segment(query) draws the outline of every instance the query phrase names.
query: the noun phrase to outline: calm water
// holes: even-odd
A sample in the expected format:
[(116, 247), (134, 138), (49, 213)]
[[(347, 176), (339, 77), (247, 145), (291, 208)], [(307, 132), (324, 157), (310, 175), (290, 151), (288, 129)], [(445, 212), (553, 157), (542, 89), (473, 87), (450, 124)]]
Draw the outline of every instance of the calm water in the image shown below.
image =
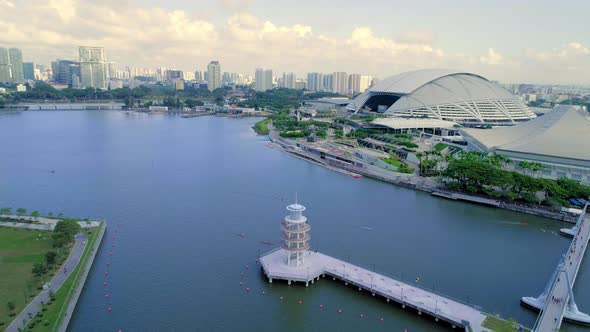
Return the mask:
[[(268, 284), (254, 264), (258, 253), (271, 249), (258, 241), (278, 241), (280, 220), (285, 214), (284, 208), (298, 191), (300, 201), (307, 206), (314, 248), (391, 275), (413, 280), (419, 275), (421, 284), (481, 306), (484, 311), (514, 318), (531, 327), (537, 315), (519, 305), (520, 296), (540, 294), (559, 257), (568, 247), (568, 240), (554, 234), (562, 225), (554, 221), (442, 199), (367, 179), (354, 179), (308, 163), (267, 147), (266, 138), (256, 136), (250, 127), (257, 119), (233, 119), (209, 117), (186, 119), (173, 116), (126, 114), (114, 112), (26, 112), (0, 116), (0, 206), (19, 207), (80, 217), (106, 218), (110, 225), (70, 326), (70, 331), (302, 331), (334, 331), (383, 330), (394, 331), (438, 331), (446, 327), (326, 279), (308, 288), (277, 283)], [(586, 261), (577, 280), (576, 299), (580, 310), (590, 312), (590, 267)], [(103, 284), (107, 261), (111, 263), (108, 276), (110, 299), (105, 299)], [(241, 272), (245, 272), (244, 283), (253, 290), (248, 294), (239, 285)], [(567, 331), (583, 330), (567, 325)], [(279, 301), (280, 295), (288, 298), (286, 303)], [(527, 226), (512, 224), (527, 221)]]

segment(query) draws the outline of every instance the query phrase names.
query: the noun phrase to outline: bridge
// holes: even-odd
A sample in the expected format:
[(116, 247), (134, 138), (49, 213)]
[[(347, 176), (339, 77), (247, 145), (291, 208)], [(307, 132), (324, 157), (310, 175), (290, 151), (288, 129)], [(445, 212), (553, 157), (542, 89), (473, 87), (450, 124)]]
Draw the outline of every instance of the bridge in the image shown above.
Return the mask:
[(526, 305), (542, 312), (539, 315), (532, 331), (544, 332), (551, 331), (558, 331), (564, 319), (572, 322), (586, 325), (590, 325), (590, 316), (579, 311), (575, 303), (573, 289), (574, 284), (587, 247), (590, 234), (590, 219), (586, 215), (586, 210), (589, 204), (586, 204), (582, 213), (579, 217), (575, 226), (569, 230), (560, 230), (562, 234), (568, 235), (574, 237), (566, 253), (562, 256), (545, 289), (538, 297), (524, 297), (520, 300)]

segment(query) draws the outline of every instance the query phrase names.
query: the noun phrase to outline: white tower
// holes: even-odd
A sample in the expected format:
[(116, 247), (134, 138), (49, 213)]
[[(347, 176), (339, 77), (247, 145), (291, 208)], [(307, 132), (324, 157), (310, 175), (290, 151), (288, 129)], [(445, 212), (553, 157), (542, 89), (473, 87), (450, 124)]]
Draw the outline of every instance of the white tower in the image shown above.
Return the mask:
[(305, 255), (310, 247), (310, 226), (307, 222), (307, 218), (301, 214), (307, 208), (297, 203), (286, 206), (289, 213), (284, 219), (282, 223), (282, 247), (286, 252), (286, 264), (293, 267), (304, 265)]

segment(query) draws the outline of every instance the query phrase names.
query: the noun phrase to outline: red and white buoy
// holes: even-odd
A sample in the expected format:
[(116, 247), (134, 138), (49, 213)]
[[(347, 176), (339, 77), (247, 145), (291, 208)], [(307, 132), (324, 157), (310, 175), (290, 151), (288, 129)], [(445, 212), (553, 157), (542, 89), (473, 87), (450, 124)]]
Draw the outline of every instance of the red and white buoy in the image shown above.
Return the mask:
[(247, 286), (246, 291), (249, 292), (250, 290), (249, 286), (248, 288)]
[(341, 314), (342, 314), (343, 310), (342, 312), (342, 309), (338, 309), (338, 313)]
[(107, 292), (107, 294), (105, 294), (105, 298), (110, 298), (110, 296)]
[(324, 307), (323, 303), (322, 305), (321, 303), (319, 307), (321, 308), (319, 309), (321, 309), (325, 308)]
[(365, 316), (365, 315), (361, 313), (360, 316), (360, 318), (364, 318)]
[(110, 308), (109, 306), (107, 309), (108, 312), (111, 312), (112, 310), (111, 306)]

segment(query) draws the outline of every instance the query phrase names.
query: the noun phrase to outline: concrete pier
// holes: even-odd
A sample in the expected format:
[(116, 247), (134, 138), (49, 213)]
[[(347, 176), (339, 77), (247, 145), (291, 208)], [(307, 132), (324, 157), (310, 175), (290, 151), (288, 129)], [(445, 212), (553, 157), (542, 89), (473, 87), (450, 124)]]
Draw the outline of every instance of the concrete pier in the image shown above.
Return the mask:
[(307, 285), (315, 279), (323, 275), (328, 275), (334, 280), (339, 279), (347, 285), (352, 285), (360, 291), (365, 290), (373, 294), (384, 297), (388, 301), (394, 301), (401, 304), (402, 308), (409, 307), (417, 310), (420, 315), (424, 314), (432, 316), (437, 320), (445, 321), (455, 327), (466, 329), (470, 328), (474, 331), (488, 331), (481, 326), (486, 317), (482, 312), (470, 306), (412, 285), (394, 279), (332, 257), (318, 252), (306, 252), (305, 262), (302, 266), (292, 267), (285, 264), (286, 253), (284, 249), (278, 248), (262, 256), (259, 260), (266, 275), (271, 280), (285, 280), (290, 284), (294, 282), (301, 282)]

